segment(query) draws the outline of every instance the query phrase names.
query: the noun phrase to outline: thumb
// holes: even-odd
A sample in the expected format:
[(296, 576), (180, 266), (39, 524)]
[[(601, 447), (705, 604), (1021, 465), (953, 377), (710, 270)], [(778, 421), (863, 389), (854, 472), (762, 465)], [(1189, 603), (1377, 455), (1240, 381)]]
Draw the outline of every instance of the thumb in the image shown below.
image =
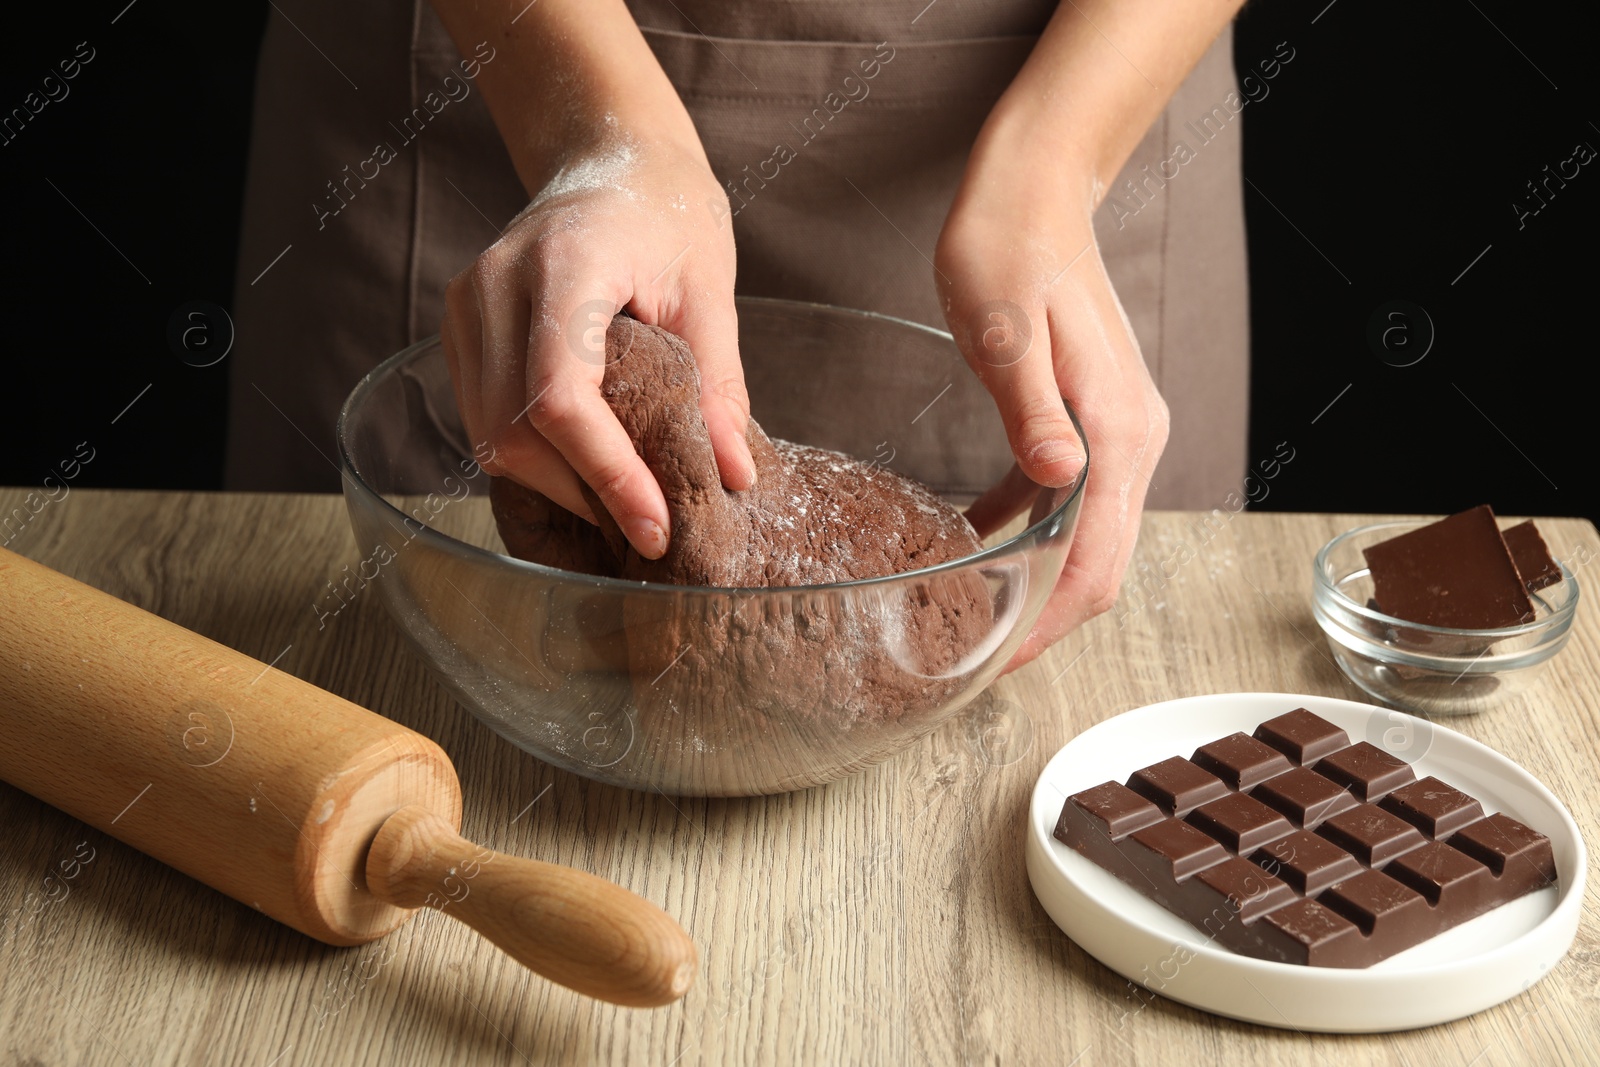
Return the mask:
[(1043, 308), (1032, 314), (1007, 299), (982, 302), (964, 317), (957, 337), (967, 361), (995, 401), (1021, 474), (1041, 486), (1056, 488), (1068, 485), (1076, 478), (1086, 462), (1085, 449), (1067, 413), (1055, 377), (1050, 335)]

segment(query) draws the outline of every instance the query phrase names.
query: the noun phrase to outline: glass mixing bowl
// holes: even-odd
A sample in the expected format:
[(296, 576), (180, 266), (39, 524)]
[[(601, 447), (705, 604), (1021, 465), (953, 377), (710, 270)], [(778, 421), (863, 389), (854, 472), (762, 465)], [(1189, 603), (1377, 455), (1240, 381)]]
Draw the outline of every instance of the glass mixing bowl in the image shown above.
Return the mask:
[[(386, 360), (354, 388), (340, 416), (338, 439), (347, 507), (363, 560), (358, 572), (444, 683), (487, 725), (531, 754), (575, 773), (619, 786), (688, 795), (749, 795), (798, 789), (840, 778), (884, 759), (931, 731), (976, 697), (1002, 670), (1041, 613), (1070, 547), (1085, 482), (1041, 493), (1023, 531), (962, 560), (882, 578), (804, 587), (728, 589), (631, 582), (562, 571), (506, 556), (488, 504), (489, 477), (477, 465), (458, 416), (442, 347), (434, 337)], [(740, 298), (739, 332), (754, 416), (771, 436), (838, 451), (915, 478), (962, 505), (999, 479), (1011, 465), (995, 407), (946, 333), (876, 314), (780, 300)]]

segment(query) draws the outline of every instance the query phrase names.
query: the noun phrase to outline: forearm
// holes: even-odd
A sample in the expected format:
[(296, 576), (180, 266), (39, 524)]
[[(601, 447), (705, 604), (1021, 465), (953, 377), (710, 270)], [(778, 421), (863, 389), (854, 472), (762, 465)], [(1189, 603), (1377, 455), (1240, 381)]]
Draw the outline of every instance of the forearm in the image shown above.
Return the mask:
[(481, 41), (495, 48), (493, 61), (483, 65), (478, 79), (490, 111), (519, 176), (530, 195), (542, 188), (574, 155), (604, 149), (620, 138), (670, 141), (704, 158), (693, 124), (622, 0), (539, 0), (524, 7), (525, 0), (431, 0), (442, 21), (463, 55), (470, 55)]
[(1131, 3), (1126, 0), (1065, 0), (1055, 13), (1027, 62), (999, 101), (983, 131), (975, 157), (990, 149), (1026, 165), (1030, 160), (1055, 161), (1038, 171), (1047, 181), (1085, 184), (1090, 204), (1097, 206), (1109, 185), (1186, 76), (1241, 6), (1241, 0), (1207, 0), (1178, 4)]

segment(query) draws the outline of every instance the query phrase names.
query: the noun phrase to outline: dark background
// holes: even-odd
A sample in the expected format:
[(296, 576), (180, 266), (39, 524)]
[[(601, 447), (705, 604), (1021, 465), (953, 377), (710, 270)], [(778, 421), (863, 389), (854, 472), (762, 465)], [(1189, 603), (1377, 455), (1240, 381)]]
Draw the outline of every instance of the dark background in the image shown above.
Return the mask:
[[(0, 113), (7, 114), (85, 40), (97, 53), (72, 81), (66, 99), (46, 106), (0, 154), (0, 199), (6, 218), (0, 285), (8, 328), (0, 417), (0, 484), (38, 485), (86, 439), (95, 455), (72, 485), (219, 489), (226, 413), (227, 361), (199, 370), (180, 361), (167, 346), (167, 323), (179, 306), (194, 300), (230, 305), (256, 54), (268, 3), (139, 0), (112, 24), (128, 0), (89, 4), (37, 3), (9, 5), (0, 72)], [(114, 426), (109, 422), (148, 385), (153, 386)]]
[[(1587, 165), (1519, 229), (1515, 200), (1535, 206), (1524, 184), (1571, 157), (1579, 141), (1600, 149), (1592, 27), (1568, 19), (1584, 9), (1475, 0), (1438, 4), (1342, 0), (1295, 4), (1256, 0), (1236, 24), (1236, 64), (1242, 71), (1286, 39), (1298, 54), (1271, 84), (1272, 95), (1244, 110), (1253, 343), (1251, 456), (1266, 458), (1281, 439), (1296, 447), (1296, 460), (1271, 483), (1265, 509), (1448, 513), (1487, 501), (1502, 513), (1600, 516), (1600, 501), (1587, 474), (1596, 457), (1588, 426), (1593, 394), (1582, 366), (1594, 360), (1592, 241), (1600, 208), (1600, 158)], [(1428, 356), (1411, 366), (1392, 366), (1378, 357), (1366, 338), (1373, 311), (1396, 299), (1424, 308), (1437, 334)], [(1311, 422), (1349, 384), (1349, 391), (1312, 426)]]
[[(1570, 157), (1579, 141), (1600, 148), (1591, 31), (1538, 6), (1493, 0), (1397, 5), (1368, 0), (1254, 1), (1236, 24), (1236, 61), (1243, 75), (1287, 42), (1295, 56), (1243, 112), (1254, 336), (1251, 456), (1266, 460), (1286, 440), (1296, 459), (1256, 491), (1261, 509), (1447, 512), (1490, 501), (1502, 513), (1600, 516), (1600, 503), (1582, 471), (1593, 462), (1583, 358), (1593, 359), (1590, 246), (1600, 205), (1600, 161), (1588, 165), (1519, 225), (1513, 202), (1536, 208), (1525, 184)], [(2, 285), (9, 331), (0, 417), (0, 484), (37, 485), (86, 439), (96, 452), (73, 485), (212, 489), (220, 486), (228, 365), (188, 366), (168, 344), (168, 321), (191, 300), (230, 305), (255, 54), (268, 4), (116, 0), (91, 7), (57, 4), (10, 11), (0, 74), (0, 111), (9, 111), (85, 39), (96, 51), (61, 102), (49, 104), (0, 155), (0, 196), (7, 207)], [(1387, 350), (1368, 341), (1375, 314), (1390, 331)], [(1380, 316), (1393, 301), (1408, 302), (1401, 319)]]

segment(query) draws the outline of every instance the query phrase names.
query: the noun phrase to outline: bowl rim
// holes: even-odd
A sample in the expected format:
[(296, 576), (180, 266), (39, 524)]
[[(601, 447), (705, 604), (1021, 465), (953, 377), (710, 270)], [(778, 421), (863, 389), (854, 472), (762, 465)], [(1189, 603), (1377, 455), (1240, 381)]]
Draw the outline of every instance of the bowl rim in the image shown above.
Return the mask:
[[(1507, 627), (1476, 629), (1445, 627), (1415, 622), (1389, 615), (1368, 607), (1345, 594), (1328, 576), (1328, 559), (1344, 542), (1358, 535), (1389, 529), (1412, 528), (1426, 525), (1438, 519), (1420, 519), (1397, 519), (1354, 527), (1330, 539), (1316, 554), (1313, 564), (1314, 593), (1331, 597), (1340, 609), (1369, 620), (1430, 635), (1457, 637), (1467, 636), (1500, 639), (1538, 633), (1569, 623), (1576, 610), (1581, 593), (1576, 575), (1563, 563), (1556, 561), (1565, 585), (1570, 586), (1570, 597), (1544, 618)], [(1437, 658), (1439, 653), (1426, 653)]]
[[(1072, 487), (1060, 504), (1011, 538), (967, 556), (919, 569), (834, 583), (782, 586), (703, 586), (632, 580), (558, 569), (471, 544), (451, 536), (399, 509), (362, 478), (348, 450), (346, 428), (351, 413), (381, 380), (402, 365), (418, 358), (423, 351), (440, 345), (439, 333), (410, 344), (382, 361), (359, 380), (342, 404), (334, 430), (342, 483), (348, 495), (351, 483), (399, 518), (420, 526), (414, 535), (443, 550), (484, 557), (530, 573), (638, 594), (642, 592), (669, 594), (697, 593), (754, 595), (808, 593), (849, 590), (925, 578), (988, 563), (1013, 554), (1023, 542), (1043, 535), (1079, 505), (1087, 482), (1091, 460), (1089, 444), (1082, 425), (1071, 404), (1062, 400), (1084, 450), (1085, 461)], [(817, 310), (859, 319), (872, 319), (910, 328), (955, 344), (952, 333), (878, 312), (825, 304), (771, 297), (737, 296), (735, 305)]]

